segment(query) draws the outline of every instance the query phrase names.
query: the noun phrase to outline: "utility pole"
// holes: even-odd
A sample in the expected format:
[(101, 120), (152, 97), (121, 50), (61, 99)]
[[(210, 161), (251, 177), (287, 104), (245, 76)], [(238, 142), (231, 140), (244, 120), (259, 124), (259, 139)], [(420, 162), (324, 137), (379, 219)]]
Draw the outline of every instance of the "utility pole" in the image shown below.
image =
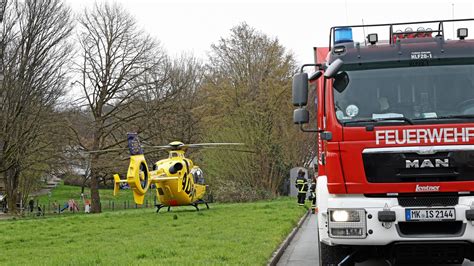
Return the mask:
[[(346, 17), (346, 24), (349, 25), (348, 16), (348, 5), (347, 0), (345, 0), (345, 11), (346, 15), (345, 13)], [(364, 37), (365, 39), (365, 36)]]
[[(452, 22), (452, 28), (453, 36), (452, 38), (454, 41), (455, 37), (455, 26), (454, 24), (456, 23)], [(452, 3), (452, 18), (454, 21), (454, 3)]]

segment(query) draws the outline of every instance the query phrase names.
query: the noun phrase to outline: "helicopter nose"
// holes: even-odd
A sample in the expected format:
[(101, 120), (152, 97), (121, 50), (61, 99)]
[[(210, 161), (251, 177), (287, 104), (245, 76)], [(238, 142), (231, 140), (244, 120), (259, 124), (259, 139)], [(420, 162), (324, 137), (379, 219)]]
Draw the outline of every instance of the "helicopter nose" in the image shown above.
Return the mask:
[(183, 164), (178, 162), (179, 163), (175, 163), (173, 166), (172, 165), (169, 169), (170, 174), (175, 174), (182, 169), (183, 169)]

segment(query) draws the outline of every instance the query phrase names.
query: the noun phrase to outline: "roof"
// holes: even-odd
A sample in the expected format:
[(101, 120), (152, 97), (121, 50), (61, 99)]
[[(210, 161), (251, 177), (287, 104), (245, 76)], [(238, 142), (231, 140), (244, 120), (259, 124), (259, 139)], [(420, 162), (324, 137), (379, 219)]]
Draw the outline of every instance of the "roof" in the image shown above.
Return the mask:
[[(412, 66), (436, 64), (457, 63), (468, 61), (472, 61), (474, 57), (474, 39), (464, 39), (446, 40), (444, 28), (450, 23), (457, 23), (456, 26), (464, 27), (470, 23), (474, 22), (474, 19), (457, 19), (455, 20), (443, 20), (381, 24), (340, 26), (332, 27), (330, 31), (330, 52), (326, 64), (330, 64), (339, 57), (344, 63), (343, 69), (356, 69), (373, 68), (375, 64), (384, 64), (390, 62), (396, 62)], [(376, 29), (382, 29), (382, 33), (387, 30), (389, 40), (383, 41), (379, 41), (373, 44), (364, 45), (364, 43), (354, 42), (338, 43), (336, 40), (338, 32), (344, 33), (343, 39), (353, 40), (352, 35), (352, 29), (360, 30), (365, 28)], [(406, 26), (410, 26), (419, 27), (416, 31), (409, 27), (402, 31), (395, 29)], [(430, 26), (430, 28), (420, 27), (418, 26)]]
[[(333, 48), (328, 59), (328, 65), (339, 57), (344, 63), (344, 65), (351, 65), (352, 69), (359, 69), (370, 68), (371, 65), (390, 62), (397, 62), (404, 61), (412, 66), (421, 65), (440, 64), (450, 60), (456, 60), (466, 62), (474, 62), (474, 40), (450, 40), (446, 41), (441, 37), (423, 38), (423, 40), (412, 39), (402, 40), (394, 44), (390, 44), (370, 45), (365, 47), (352, 43), (341, 44)], [(335, 53), (342, 50), (343, 52)]]

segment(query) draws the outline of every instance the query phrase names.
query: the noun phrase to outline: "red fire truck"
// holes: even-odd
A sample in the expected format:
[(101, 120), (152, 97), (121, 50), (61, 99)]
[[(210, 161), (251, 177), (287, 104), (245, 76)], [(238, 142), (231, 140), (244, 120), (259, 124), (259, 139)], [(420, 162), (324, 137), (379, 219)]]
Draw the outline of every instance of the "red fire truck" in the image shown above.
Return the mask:
[[(468, 30), (474, 23), (474, 19), (449, 20), (331, 27), (329, 48), (315, 49), (316, 63), (304, 65), (293, 81), (293, 104), (299, 108), (294, 111), (294, 121), (304, 131), (318, 133), (318, 171), (317, 196), (321, 265), (348, 265), (371, 258), (386, 259), (393, 264), (444, 263), (462, 263), (465, 259), (474, 260), (474, 39), (468, 39)], [(315, 85), (315, 111), (311, 113), (316, 119), (317, 126), (310, 130), (304, 124), (310, 122), (310, 113), (306, 107), (308, 100), (308, 86)], [(353, 41), (352, 32), (361, 29), (369, 33), (361, 42)], [(455, 23), (457, 37), (448, 38), (444, 32)], [(310, 65), (317, 71), (310, 76), (302, 70)]]

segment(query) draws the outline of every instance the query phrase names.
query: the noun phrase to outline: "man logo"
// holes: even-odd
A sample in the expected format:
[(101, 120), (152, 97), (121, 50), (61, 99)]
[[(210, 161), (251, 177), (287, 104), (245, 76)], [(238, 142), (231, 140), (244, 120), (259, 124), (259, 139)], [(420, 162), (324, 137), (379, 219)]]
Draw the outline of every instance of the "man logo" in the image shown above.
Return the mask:
[(447, 158), (445, 159), (425, 159), (421, 161), (421, 165), (419, 159), (412, 160), (406, 160), (406, 168), (445, 168), (449, 167), (449, 159)]

